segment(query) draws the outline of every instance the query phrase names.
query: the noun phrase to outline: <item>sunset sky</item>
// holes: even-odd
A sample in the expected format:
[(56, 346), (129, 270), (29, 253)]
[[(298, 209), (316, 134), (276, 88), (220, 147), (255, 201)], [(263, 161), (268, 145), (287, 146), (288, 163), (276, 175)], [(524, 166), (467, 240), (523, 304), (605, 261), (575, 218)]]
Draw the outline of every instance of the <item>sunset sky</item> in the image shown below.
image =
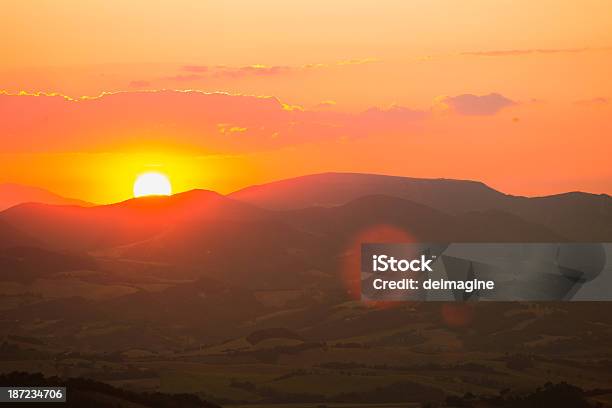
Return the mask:
[(39, 186), (66, 196), (102, 203), (130, 198), (136, 175), (153, 170), (169, 175), (175, 191), (204, 188), (226, 193), (255, 183), (325, 171), (367, 172), (418, 177), (439, 177), (478, 180), (509, 194), (540, 195), (576, 190), (612, 194), (612, 4), (608, 1), (439, 0), (417, 1), (199, 1), (7, 1), (3, 2), (3, 22), (0, 29), (0, 181)]

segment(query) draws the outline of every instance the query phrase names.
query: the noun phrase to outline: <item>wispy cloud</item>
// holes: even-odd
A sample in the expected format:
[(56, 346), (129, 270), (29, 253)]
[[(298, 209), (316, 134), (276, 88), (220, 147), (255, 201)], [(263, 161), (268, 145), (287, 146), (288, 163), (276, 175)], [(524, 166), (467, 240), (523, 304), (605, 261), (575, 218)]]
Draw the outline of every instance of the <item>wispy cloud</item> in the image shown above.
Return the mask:
[(201, 73), (209, 71), (209, 67), (204, 65), (185, 65), (181, 68), (183, 71)]
[[(373, 107), (364, 111), (352, 113), (333, 110), (331, 101), (312, 109), (285, 103), (274, 97), (196, 91), (153, 90), (106, 93), (95, 97), (70, 98), (57, 94), (0, 93), (0, 142), (5, 152), (89, 152), (112, 151), (128, 146), (148, 146), (152, 145), (189, 146), (194, 153), (236, 153), (253, 152), (316, 142), (371, 136), (382, 137), (394, 135), (409, 136), (429, 123), (427, 119), (436, 117), (430, 111), (395, 105), (385, 108)], [(517, 103), (497, 92), (486, 95), (465, 94), (443, 98), (440, 102), (460, 115), (491, 115)]]
[(518, 56), (522, 55), (539, 54), (550, 54), (573, 53), (580, 53), (592, 50), (591, 48), (560, 48), (556, 49), (552, 48), (548, 49), (544, 48), (538, 49), (522, 49), (500, 50), (476, 51), (463, 52), (461, 55), (470, 56), (497, 57)]
[(339, 66), (346, 65), (361, 65), (375, 63), (379, 62), (381, 61), (375, 58), (366, 58), (364, 59), (354, 59), (339, 61), (334, 65), (341, 65)]
[(134, 80), (129, 83), (129, 87), (132, 88), (145, 88), (151, 86), (151, 82), (146, 80)]
[(0, 93), (0, 107), (3, 120), (0, 126), (0, 141), (4, 151), (20, 152), (33, 150), (41, 152), (74, 151), (104, 151), (122, 146), (135, 146), (157, 144), (182, 145), (210, 152), (225, 153), (258, 151), (299, 144), (350, 137), (360, 137), (368, 135), (409, 133), (428, 113), (404, 107), (372, 108), (360, 113), (347, 113), (330, 110), (309, 110), (302, 107), (281, 102), (277, 98), (235, 94), (164, 90), (160, 91), (139, 91), (106, 93), (96, 97), (68, 98), (61, 95)]
[(236, 68), (234, 67), (216, 66), (212, 72), (213, 75), (219, 77), (227, 77), (236, 78), (248, 76), (273, 76), (287, 74), (296, 70), (295, 68), (287, 66), (269, 66), (257, 64), (255, 65), (245, 66)]
[(507, 107), (512, 106), (518, 103), (498, 93), (492, 93), (487, 95), (462, 94), (457, 96), (440, 98), (440, 102), (459, 114), (466, 115), (480, 116), (493, 115), (497, 113), (501, 110)]
[(256, 64), (240, 66), (214, 65), (189, 64), (178, 67), (178, 71), (165, 76), (154, 78), (147, 78), (132, 80), (128, 85), (129, 88), (136, 89), (153, 88), (153, 84), (160, 84), (161, 88), (166, 87), (168, 82), (175, 83), (196, 82), (208, 79), (215, 80), (225, 80), (249, 78), (273, 78), (293, 74), (321, 69), (340, 68), (350, 66), (355, 66), (380, 62), (377, 58), (363, 58), (361, 59), (352, 59), (344, 60), (328, 63), (313, 63), (293, 66), (289, 65), (272, 65)]
[(604, 106), (609, 105), (611, 101), (610, 98), (602, 97), (595, 97), (595, 98), (579, 100), (574, 102), (575, 105), (582, 106)]
[(361, 59), (351, 59), (338, 61), (330, 63), (312, 63), (301, 65), (292, 66), (288, 65), (272, 65), (256, 64), (241, 66), (232, 66), (218, 65), (214, 66), (202, 65), (183, 65), (180, 69), (180, 71), (201, 74), (207, 74), (218, 77), (230, 77), (235, 78), (249, 76), (273, 76), (308, 70), (330, 68), (334, 67), (351, 66), (369, 64), (380, 62), (380, 60), (373, 58), (363, 58)]
[(179, 75), (174, 75), (165, 77), (162, 79), (176, 82), (191, 82), (200, 80), (204, 78), (204, 76), (199, 74), (177, 74)]

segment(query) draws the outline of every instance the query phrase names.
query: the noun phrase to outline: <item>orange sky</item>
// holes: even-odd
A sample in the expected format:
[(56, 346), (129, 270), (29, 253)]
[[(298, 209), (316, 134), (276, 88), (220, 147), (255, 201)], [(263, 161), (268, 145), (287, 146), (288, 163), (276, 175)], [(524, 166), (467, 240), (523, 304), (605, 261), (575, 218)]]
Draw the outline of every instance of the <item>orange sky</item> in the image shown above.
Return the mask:
[(61, 194), (97, 202), (110, 202), (130, 197), (135, 175), (153, 169), (169, 174), (176, 191), (198, 187), (227, 192), (254, 183), (321, 171), (349, 171), (480, 180), (507, 193), (537, 195), (572, 190), (612, 193), (612, 166), (608, 165), (612, 141), (612, 4), (604, 1), (327, 1), (291, 2), (267, 1), (204, 2), (200, 1), (54, 1), (3, 1), (3, 23), (0, 29), (0, 137), (0, 181), (38, 185)]

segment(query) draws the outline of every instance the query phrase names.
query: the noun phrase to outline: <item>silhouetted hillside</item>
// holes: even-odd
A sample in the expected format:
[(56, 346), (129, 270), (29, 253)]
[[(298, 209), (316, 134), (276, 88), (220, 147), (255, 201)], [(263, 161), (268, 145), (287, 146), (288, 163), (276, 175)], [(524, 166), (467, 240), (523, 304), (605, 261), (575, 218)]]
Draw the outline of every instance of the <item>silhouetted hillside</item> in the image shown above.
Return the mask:
[(422, 179), (381, 175), (346, 173), (325, 173), (289, 179), (251, 187), (232, 193), (229, 197), (270, 209), (296, 209), (317, 206), (324, 206), (328, 207), (342, 205), (360, 197), (379, 194), (403, 198), (418, 203), (449, 213), (457, 213), (473, 211), (499, 210), (516, 215), (531, 223), (540, 224), (559, 234), (572, 240), (585, 241), (612, 241), (612, 200), (611, 196), (576, 192), (531, 198), (507, 195), (492, 189), (481, 182), (443, 179)]
[(110, 205), (87, 207), (63, 206), (53, 206), (41, 204), (22, 204), (0, 213), (0, 220), (38, 239), (50, 248), (74, 250), (87, 250), (112, 247), (146, 239), (182, 222), (198, 223), (207, 220), (239, 220), (256, 218), (264, 211), (243, 203), (226, 198), (216, 193), (202, 190), (193, 190), (188, 192), (168, 197), (144, 197)]
[[(278, 210), (265, 209), (211, 192), (198, 190), (167, 197), (147, 197), (104, 206), (86, 208), (25, 203), (0, 213), (0, 354), (6, 371), (21, 369), (69, 378), (77, 376), (107, 381), (114, 387), (127, 387), (137, 394), (151, 390), (212, 396), (216, 402), (239, 404), (307, 403), (313, 405), (380, 403), (490, 404), (488, 398), (507, 388), (529, 390), (535, 377), (554, 382), (570, 381), (583, 389), (605, 388), (610, 382), (610, 340), (612, 317), (607, 304), (588, 302), (375, 303), (359, 302), (360, 257), (359, 246), (361, 242), (555, 242), (603, 236), (610, 227), (606, 197), (576, 193), (535, 199), (505, 196), (477, 183), (444, 180), (420, 185), (421, 196), (427, 203), (392, 193), (400, 178), (392, 178), (384, 192), (365, 194), (328, 206)], [(125, 406), (163, 406), (167, 403), (129, 402), (101, 391), (86, 391), (84, 406), (95, 406), (90, 397), (100, 397), (95, 403)], [(566, 401), (583, 401), (583, 395), (570, 390)], [(307, 199), (295, 191), (292, 199)]]
[(0, 279), (12, 281), (30, 281), (37, 278), (48, 277), (59, 272), (89, 269), (94, 269), (96, 264), (93, 258), (85, 255), (67, 254), (54, 252), (34, 247), (15, 246), (15, 247), (0, 249)]
[(0, 184), (0, 211), (24, 203), (39, 203), (57, 205), (91, 206), (91, 204), (81, 200), (66, 198), (43, 189), (36, 187), (10, 183)]
[(447, 213), (403, 199), (391, 196), (376, 195), (361, 197), (343, 205), (329, 208), (321, 207), (281, 212), (282, 218), (286, 223), (315, 234), (328, 236), (332, 242), (342, 242), (347, 237), (376, 226), (390, 226), (404, 231), (415, 242), (525, 242), (533, 241), (554, 242), (565, 239), (560, 235), (543, 226), (528, 222), (512, 214), (501, 211), (475, 211), (457, 214)]
[(17, 228), (3, 221), (0, 221), (0, 248), (8, 248), (18, 246), (40, 245), (41, 243), (36, 241), (34, 238), (30, 237), (21, 231)]
[(479, 182), (447, 179), (424, 179), (394, 176), (352, 173), (322, 173), (278, 181), (249, 187), (230, 194), (229, 197), (266, 208), (277, 209), (296, 209), (317, 206), (329, 207), (345, 204), (360, 197), (372, 195), (383, 195), (399, 197), (448, 212), (489, 209), (505, 195)]

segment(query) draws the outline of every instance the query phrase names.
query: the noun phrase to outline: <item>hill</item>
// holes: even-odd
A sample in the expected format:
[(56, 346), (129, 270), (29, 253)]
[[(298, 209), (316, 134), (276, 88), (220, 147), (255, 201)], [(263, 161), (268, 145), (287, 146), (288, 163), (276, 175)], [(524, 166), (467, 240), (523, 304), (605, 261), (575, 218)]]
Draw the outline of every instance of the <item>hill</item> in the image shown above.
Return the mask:
[(70, 198), (66, 198), (41, 188), (17, 184), (11, 183), (2, 183), (0, 186), (0, 211), (4, 210), (19, 204), (32, 202), (45, 204), (62, 205), (89, 206), (92, 205), (84, 201)]
[(308, 208), (316, 206), (329, 207), (342, 205), (361, 197), (372, 195), (383, 195), (402, 198), (417, 203), (451, 214), (479, 211), (498, 210), (517, 216), (533, 224), (539, 224), (563, 236), (579, 241), (612, 241), (612, 199), (609, 195), (574, 192), (535, 198), (508, 195), (495, 190), (480, 182), (460, 180), (438, 179), (427, 179), (355, 173), (323, 173), (279, 181), (251, 187), (232, 193), (228, 197), (265, 208), (280, 210)]
[(35, 237), (49, 248), (65, 250), (89, 250), (112, 247), (150, 238), (172, 226), (185, 222), (194, 223), (204, 222), (208, 220), (232, 220), (255, 219), (264, 211), (243, 203), (232, 200), (213, 192), (202, 190), (194, 190), (168, 197), (145, 197), (108, 205), (85, 207), (31, 203), (17, 205), (0, 213), (0, 221), (5, 223), (29, 236)]

